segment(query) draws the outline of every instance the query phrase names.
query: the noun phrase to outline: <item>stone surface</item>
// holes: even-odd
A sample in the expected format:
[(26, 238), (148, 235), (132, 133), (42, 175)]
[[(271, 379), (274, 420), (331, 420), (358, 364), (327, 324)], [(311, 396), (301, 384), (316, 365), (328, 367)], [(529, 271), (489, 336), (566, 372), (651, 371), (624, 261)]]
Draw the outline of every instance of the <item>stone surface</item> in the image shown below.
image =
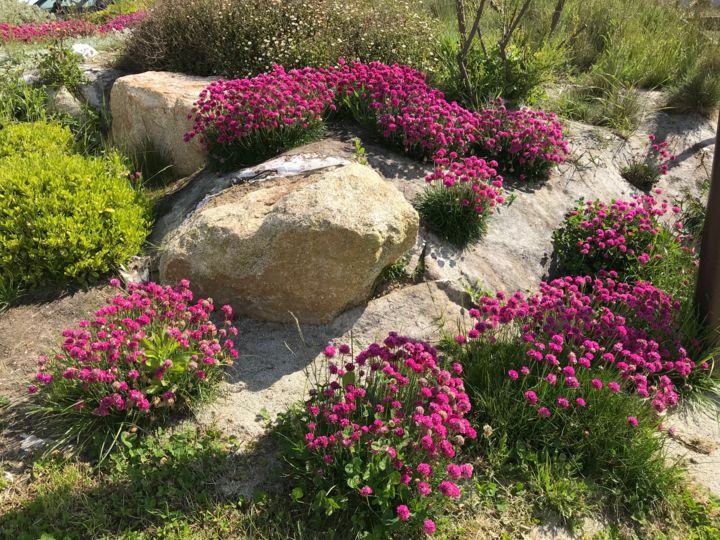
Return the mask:
[(80, 68), (86, 81), (79, 89), (86, 103), (98, 111), (110, 109), (110, 100), (112, 88), (116, 80), (126, 74), (125, 72), (101, 65), (91, 64), (81, 64)]
[(189, 143), (183, 142), (183, 136), (190, 128), (192, 123), (187, 116), (202, 90), (210, 83), (212, 79), (203, 78), (164, 72), (147, 72), (139, 74), (118, 78), (112, 86), (110, 103), (112, 114), (112, 134), (115, 142), (128, 152), (141, 151), (149, 144), (155, 149), (167, 155), (174, 165), (174, 173), (179, 176), (188, 176), (204, 166), (206, 158), (199, 142), (195, 139)]
[(288, 153), (255, 166), (230, 173), (220, 173), (204, 170), (178, 183), (174, 190), (157, 203), (158, 215), (149, 240), (153, 245), (160, 245), (165, 237), (175, 229), (202, 204), (234, 185), (244, 183), (251, 183), (303, 174), (325, 168), (350, 163), (349, 158), (317, 153), (317, 145), (309, 145), (296, 149), (295, 153)]
[(52, 113), (69, 115), (77, 119), (83, 118), (84, 114), (82, 103), (64, 87), (57, 89), (48, 89), (46, 105), (48, 111)]
[(219, 302), (232, 304), (239, 313), (260, 319), (317, 323), (326, 322), (344, 310), (367, 300), (381, 271), (401, 257), (414, 246), (418, 228), (418, 214), (398, 191), (371, 168), (354, 163), (337, 168), (302, 176), (237, 185), (208, 200), (165, 241), (159, 250), (159, 273), (162, 281), (174, 282), (187, 277), (199, 295), (212, 297)]

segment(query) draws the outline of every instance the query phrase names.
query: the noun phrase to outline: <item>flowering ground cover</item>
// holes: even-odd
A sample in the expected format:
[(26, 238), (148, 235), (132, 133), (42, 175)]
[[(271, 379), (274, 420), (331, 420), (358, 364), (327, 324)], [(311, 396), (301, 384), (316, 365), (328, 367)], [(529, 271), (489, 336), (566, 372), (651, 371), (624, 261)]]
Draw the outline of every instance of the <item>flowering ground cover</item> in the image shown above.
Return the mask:
[(642, 279), (650, 281), (679, 299), (687, 299), (691, 293), (697, 258), (692, 235), (685, 232), (681, 207), (659, 197), (663, 190), (657, 189), (656, 196), (646, 195), (634, 195), (627, 199), (614, 200), (609, 203), (598, 200), (579, 201), (578, 207), (569, 212), (562, 227), (554, 233), (553, 239), (559, 271), (569, 275), (594, 275), (603, 270), (612, 270), (618, 273), (621, 279)]
[[(553, 114), (525, 109), (510, 111), (500, 103), (495, 107), (472, 111), (446, 100), (442, 92), (429, 86), (423, 74), (407, 66), (355, 62), (347, 63), (341, 59), (337, 65), (329, 68), (307, 68), (288, 71), (277, 65), (270, 73), (247, 79), (214, 81), (202, 93), (189, 117), (194, 121), (192, 129), (184, 136), (187, 142), (198, 136), (208, 150), (210, 161), (224, 170), (251, 165), (321, 134), (324, 118), (332, 114), (344, 114), (377, 133), (381, 138), (415, 156), (432, 159), (437, 168), (426, 180), (430, 183), (437, 181), (439, 196), (426, 197), (419, 205), (431, 226), (445, 237), (462, 244), (478, 238), (493, 207), (502, 201), (503, 172), (522, 182), (546, 178), (551, 167), (564, 161), (569, 149), (560, 124)], [(443, 187), (451, 194), (444, 197)], [(454, 220), (443, 219), (454, 214)]]
[(571, 276), (540, 284), (540, 292), (527, 298), (523, 294), (483, 296), (470, 314), (478, 322), (464, 335), (457, 336), (458, 360), (463, 364), (473, 406), (473, 421), (491, 426), (498, 435), (481, 438), (480, 451), (492, 459), (518, 464), (529, 461), (564, 460), (569, 466), (563, 474), (591, 480), (609, 489), (632, 514), (642, 515), (661, 506), (665, 497), (680, 484), (680, 474), (664, 463), (663, 440), (656, 432), (663, 429), (660, 413), (677, 405), (681, 396), (710, 379), (711, 361), (703, 355), (698, 342), (686, 342), (681, 329), (682, 305), (647, 282), (623, 283), (613, 273), (602, 278)]
[(0, 42), (18, 41), (23, 42), (34, 42), (77, 37), (120, 31), (136, 24), (144, 18), (146, 14), (143, 10), (134, 13), (119, 15), (102, 24), (96, 24), (84, 19), (67, 19), (38, 23), (31, 23), (16, 25), (5, 23), (0, 23)]

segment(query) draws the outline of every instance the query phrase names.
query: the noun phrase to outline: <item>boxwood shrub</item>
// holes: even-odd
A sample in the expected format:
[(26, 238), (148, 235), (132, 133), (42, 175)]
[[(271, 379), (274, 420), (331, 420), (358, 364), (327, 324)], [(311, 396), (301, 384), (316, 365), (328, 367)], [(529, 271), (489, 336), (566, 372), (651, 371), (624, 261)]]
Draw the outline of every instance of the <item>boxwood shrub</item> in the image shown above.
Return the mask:
[(28, 289), (89, 282), (122, 263), (139, 250), (148, 232), (148, 207), (143, 196), (131, 186), (124, 163), (119, 155), (111, 154), (101, 157), (86, 157), (72, 152), (72, 135), (68, 129), (53, 123), (12, 124), (0, 131), (0, 284), (12, 282)]

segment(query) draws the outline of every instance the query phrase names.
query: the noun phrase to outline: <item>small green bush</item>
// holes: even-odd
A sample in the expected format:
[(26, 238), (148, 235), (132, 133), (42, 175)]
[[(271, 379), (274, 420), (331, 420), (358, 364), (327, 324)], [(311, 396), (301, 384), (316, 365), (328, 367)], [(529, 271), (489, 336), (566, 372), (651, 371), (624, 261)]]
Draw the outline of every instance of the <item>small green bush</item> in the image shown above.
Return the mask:
[(18, 0), (0, 0), (0, 23), (4, 23), (16, 25), (31, 23), (39, 23), (46, 22), (54, 18), (49, 12), (37, 7)]
[(5, 128), (0, 136), (5, 153), (17, 149), (22, 152), (0, 158), (0, 282), (13, 281), (30, 288), (65, 284), (69, 282), (85, 283), (95, 279), (138, 252), (148, 232), (147, 208), (142, 196), (132, 189), (127, 179), (127, 171), (120, 157), (114, 153), (102, 158), (84, 157), (64, 150), (72, 138), (69, 130), (41, 123), (27, 125), (13, 125)]
[(368, 61), (377, 60), (390, 64), (395, 63), (409, 64), (422, 69), (430, 67), (437, 26), (416, 0), (269, 0), (262, 2), (251, 0), (197, 0), (190, 2), (160, 0), (143, 23), (135, 29), (132, 40), (127, 41), (121, 65), (139, 71), (154, 69), (178, 71), (200, 75), (217, 74), (232, 77), (246, 77), (270, 70), (274, 63), (288, 68), (333, 65), (339, 57)]

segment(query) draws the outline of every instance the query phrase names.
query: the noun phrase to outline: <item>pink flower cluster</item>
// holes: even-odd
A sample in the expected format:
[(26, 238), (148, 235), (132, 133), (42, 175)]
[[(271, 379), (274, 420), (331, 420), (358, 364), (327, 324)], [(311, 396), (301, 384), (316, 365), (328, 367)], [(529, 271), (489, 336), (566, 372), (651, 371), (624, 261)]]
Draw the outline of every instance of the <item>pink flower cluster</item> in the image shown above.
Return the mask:
[(145, 17), (146, 12), (141, 10), (129, 14), (116, 16), (105, 24), (98, 25), (84, 19), (66, 19), (42, 23), (34, 23), (19, 25), (0, 23), (0, 42), (19, 41), (30, 42), (77, 37), (122, 30), (136, 24)]
[(276, 130), (320, 121), (325, 112), (339, 108), (352, 114), (358, 121), (378, 129), (382, 135), (412, 153), (429, 157), (440, 150), (466, 155), (479, 155), (510, 160), (508, 170), (523, 180), (530, 169), (532, 174), (564, 160), (568, 151), (559, 122), (553, 114), (529, 110), (509, 111), (503, 106), (473, 112), (446, 100), (442, 92), (429, 86), (423, 74), (407, 66), (354, 62), (348, 64), (341, 59), (338, 65), (330, 68), (293, 70), (288, 72), (277, 66), (269, 73), (250, 79), (214, 82), (202, 93), (190, 115), (195, 124), (185, 137), (186, 142), (199, 135), (206, 141), (229, 145), (259, 130)]
[[(457, 363), (445, 369), (433, 346), (391, 333), (382, 345), (373, 344), (352, 359), (348, 345), (330, 346), (325, 350), (330, 376), (328, 382), (312, 392), (307, 407), (306, 453), (301, 459), (312, 463), (310, 474), (326, 476), (329, 482), (352, 486), (352, 481), (345, 482), (348, 460), (360, 459), (359, 470), (366, 473), (364, 482), (347, 495), (361, 498), (380, 515), (385, 508), (394, 508), (401, 521), (425, 519), (433, 500), (456, 499), (462, 495), (457, 481), (472, 477), (472, 464), (458, 464), (454, 462), (467, 438), (475, 439), (476, 432), (465, 417), (471, 406), (460, 376), (463, 368)], [(425, 531), (434, 532), (435, 523), (426, 519), (423, 525)], [(397, 483), (389, 500), (387, 485)]]
[(464, 199), (461, 203), (465, 206), (472, 205), (479, 216), (487, 213), (495, 206), (504, 202), (503, 191), (503, 178), (497, 174), (497, 161), (489, 161), (473, 156), (458, 159), (458, 154), (453, 151), (449, 153), (442, 149), (435, 154), (434, 161), (436, 166), (434, 172), (426, 177), (426, 183), (439, 182), (446, 187), (450, 188), (458, 184), (466, 184), (471, 186), (474, 193), (474, 200)]
[(658, 142), (656, 135), (651, 134), (647, 137), (650, 143), (650, 151), (647, 160), (651, 165), (657, 169), (658, 173), (665, 175), (668, 171), (671, 164), (677, 160), (677, 156), (671, 154), (668, 149), (668, 145), (667, 141), (662, 141)]
[[(602, 278), (572, 276), (541, 284), (541, 292), (527, 299), (519, 292), (507, 298), (503, 293), (481, 298), (477, 309), (472, 309), (469, 314), (478, 321), (466, 336), (459, 336), (460, 341), (487, 338), (493, 340), (496, 332), (511, 324), (520, 329), (522, 339), (527, 345), (526, 355), (529, 362), (543, 368), (535, 371), (526, 365), (508, 372), (509, 379), (517, 380), (534, 372), (543, 378), (537, 384), (560, 385), (566, 389), (566, 394), (553, 403), (541, 403), (535, 390), (526, 390), (524, 398), (541, 416), (550, 417), (553, 410), (592, 405), (592, 395), (578, 395), (582, 386), (598, 391), (620, 392), (624, 388), (650, 400), (657, 411), (661, 412), (678, 402), (677, 383), (685, 383), (697, 368), (710, 369), (706, 363), (697, 366), (681, 343), (676, 326), (681, 304), (647, 282), (626, 283), (617, 281), (613, 272)], [(615, 373), (613, 380), (602, 382), (601, 373)], [(591, 385), (581, 385), (581, 380), (589, 381)]]
[[(200, 299), (195, 302), (187, 281), (183, 280), (177, 288), (163, 287), (154, 283), (129, 284), (127, 293), (120, 292), (109, 301), (108, 305), (96, 310), (93, 320), (81, 320), (77, 328), (64, 329), (61, 350), (51, 358), (41, 356), (36, 381), (42, 386), (32, 385), (28, 388), (29, 393), (60, 395), (73, 402), (65, 404), (79, 411), (87, 410), (98, 416), (118, 415), (131, 417), (154, 409), (187, 404), (182, 401), (217, 374), (238, 355), (232, 340), (238, 331), (231, 325), (232, 310), (228, 305), (222, 308), (225, 318), (225, 327), (219, 328), (209, 319), (214, 307), (210, 300)], [(119, 287), (119, 280), (112, 280), (111, 285)]]
[(202, 91), (189, 117), (195, 117), (194, 127), (184, 137), (187, 142), (201, 133), (220, 145), (231, 144), (237, 140), (258, 132), (277, 131), (293, 127), (308, 128), (310, 124), (320, 123), (326, 110), (334, 108), (335, 82), (327, 71), (308, 68), (287, 72), (280, 66), (275, 66), (272, 72), (248, 79), (226, 81), (222, 80), (213, 82)]
[[(565, 229), (556, 235), (556, 241), (561, 238), (575, 246), (567, 246), (569, 250), (577, 251), (587, 265), (586, 271), (596, 271), (602, 268), (611, 268), (621, 272), (637, 264), (644, 265), (655, 259), (661, 259), (663, 254), (657, 252), (656, 245), (657, 239), (663, 228), (659, 220), (670, 211), (677, 216), (682, 210), (678, 205), (672, 205), (665, 199), (659, 200), (649, 195), (633, 195), (630, 200), (614, 200), (609, 205), (600, 200), (586, 201), (577, 208), (569, 213)], [(686, 251), (691, 250), (688, 235), (680, 234), (682, 223), (677, 221), (671, 240), (677, 242), (680, 249)]]

